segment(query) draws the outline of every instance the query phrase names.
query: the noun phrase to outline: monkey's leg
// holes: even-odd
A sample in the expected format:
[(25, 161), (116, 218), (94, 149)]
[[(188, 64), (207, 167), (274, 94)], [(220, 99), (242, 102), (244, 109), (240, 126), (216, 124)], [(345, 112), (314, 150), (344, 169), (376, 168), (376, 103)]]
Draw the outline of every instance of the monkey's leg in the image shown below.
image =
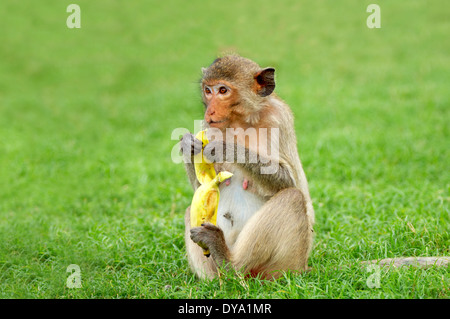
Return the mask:
[(257, 212), (251, 217), (242, 230), (235, 244), (231, 250), (231, 262), (237, 268), (253, 274), (261, 273), (267, 277), (280, 275), (275, 271), (284, 270), (303, 271), (307, 269), (307, 263), (313, 240), (313, 234), (311, 222), (306, 214), (306, 203), (303, 195), (298, 189), (288, 188), (279, 192), (273, 197)]
[(224, 264), (230, 264), (237, 270), (255, 275), (261, 274), (265, 277), (276, 277), (280, 275), (279, 271), (287, 270), (296, 271), (303, 271), (307, 269), (307, 263), (313, 240), (312, 223), (310, 219), (306, 214), (306, 204), (301, 191), (292, 187), (279, 192), (274, 196), (250, 218), (240, 233), (235, 243), (231, 249), (226, 246), (222, 231), (217, 227), (210, 224), (192, 229), (191, 237), (194, 241), (205, 245), (210, 249), (211, 255), (218, 265)]
[(202, 248), (191, 240), (190, 235), (191, 226), (190, 225), (190, 206), (186, 209), (185, 218), (185, 241), (187, 252), (188, 261), (191, 268), (193, 272), (197, 274), (201, 278), (211, 278), (218, 274), (212, 258), (208, 258), (204, 256)]

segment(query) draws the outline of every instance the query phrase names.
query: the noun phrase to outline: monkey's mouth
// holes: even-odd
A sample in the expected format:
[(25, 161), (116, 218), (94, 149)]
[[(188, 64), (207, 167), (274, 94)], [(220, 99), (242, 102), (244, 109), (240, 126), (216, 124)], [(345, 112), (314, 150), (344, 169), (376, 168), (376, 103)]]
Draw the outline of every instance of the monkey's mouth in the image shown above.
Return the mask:
[(224, 123), (228, 121), (228, 119), (224, 119), (219, 121), (213, 121), (211, 118), (208, 122), (208, 124), (209, 124), (211, 125)]

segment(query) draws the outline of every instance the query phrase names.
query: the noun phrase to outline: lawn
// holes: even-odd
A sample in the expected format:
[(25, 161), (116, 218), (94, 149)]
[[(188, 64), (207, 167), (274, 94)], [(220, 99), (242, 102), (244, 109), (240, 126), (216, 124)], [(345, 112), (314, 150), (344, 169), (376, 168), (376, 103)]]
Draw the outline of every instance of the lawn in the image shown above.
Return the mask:
[[(0, 15), (0, 298), (437, 298), (450, 298), (449, 272), (447, 268), (381, 270), (379, 288), (370, 288), (366, 282), (373, 273), (354, 264), (360, 261), (405, 256), (450, 256), (450, 54), (448, 2), (381, 0), (381, 29), (369, 29), (366, 24), (368, 1), (258, 1), (257, 5), (248, 1), (101, 1), (1, 0)], [(276, 67), (277, 93), (292, 107), (301, 157), (316, 210), (315, 242), (309, 263), (314, 270), (304, 275), (287, 274), (276, 282), (226, 277), (207, 282), (200, 282), (189, 270), (184, 249), (184, 212), (194, 195), (181, 164), (174, 163), (170, 155), (177, 142), (170, 137), (174, 128), (194, 129), (194, 121), (203, 118), (199, 90), (200, 67), (209, 65), (222, 52), (236, 52), (266, 66)], [(81, 8), (81, 29), (69, 29), (66, 24), (68, 4), (76, 2)], [(80, 267), (82, 288), (67, 287), (67, 267), (73, 263)]]

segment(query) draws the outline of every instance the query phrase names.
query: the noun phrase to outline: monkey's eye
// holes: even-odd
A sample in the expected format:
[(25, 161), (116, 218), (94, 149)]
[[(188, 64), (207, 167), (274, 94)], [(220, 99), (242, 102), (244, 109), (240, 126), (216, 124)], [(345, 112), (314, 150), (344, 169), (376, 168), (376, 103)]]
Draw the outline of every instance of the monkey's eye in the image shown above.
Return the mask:
[(206, 94), (211, 94), (211, 90), (207, 87), (206, 86), (204, 90)]
[(222, 94), (228, 93), (227, 92), (227, 88), (225, 87), (220, 87), (219, 89), (219, 93)]

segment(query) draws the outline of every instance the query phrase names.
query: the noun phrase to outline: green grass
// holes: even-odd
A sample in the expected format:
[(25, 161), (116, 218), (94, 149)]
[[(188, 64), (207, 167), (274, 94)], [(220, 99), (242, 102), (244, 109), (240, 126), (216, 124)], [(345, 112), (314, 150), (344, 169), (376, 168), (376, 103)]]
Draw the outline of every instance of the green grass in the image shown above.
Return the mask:
[[(382, 29), (366, 28), (366, 8), (370, 1), (259, 1), (257, 6), (243, 1), (179, 1), (175, 3), (160, 1), (75, 1), (81, 6), (82, 29), (66, 28), (66, 6), (74, 1), (1, 1), (0, 10), (0, 298), (450, 298), (449, 269), (399, 269), (381, 273), (381, 288), (368, 288), (365, 281), (372, 274), (356, 266), (346, 266), (362, 260), (404, 256), (449, 256), (450, 146), (450, 79), (449, 4), (424, 1), (377, 1), (381, 7)], [(309, 263), (316, 270), (305, 275), (288, 274), (275, 282), (229, 277), (201, 283), (191, 274), (185, 257), (183, 216), (193, 194), (180, 164), (173, 164), (170, 154), (177, 141), (170, 140), (172, 130), (183, 126), (193, 131), (193, 120), (203, 118), (198, 86), (199, 71), (223, 51), (235, 51), (262, 64), (277, 68), (277, 92), (293, 109), (301, 159), (308, 178), (317, 216), (315, 245)], [(66, 288), (67, 265), (80, 265), (83, 286), (79, 289)]]

